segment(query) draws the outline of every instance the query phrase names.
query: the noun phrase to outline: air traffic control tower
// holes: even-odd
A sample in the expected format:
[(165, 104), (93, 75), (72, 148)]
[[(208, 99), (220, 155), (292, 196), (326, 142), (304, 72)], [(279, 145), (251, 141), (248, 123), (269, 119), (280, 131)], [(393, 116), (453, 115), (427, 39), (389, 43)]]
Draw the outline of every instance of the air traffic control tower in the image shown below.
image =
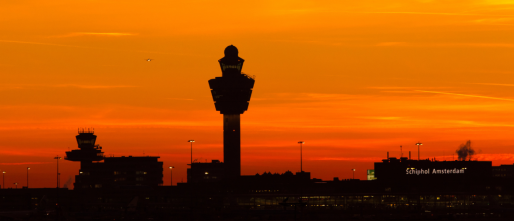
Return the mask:
[(104, 160), (103, 153), (100, 146), (95, 144), (95, 142), (97, 137), (98, 136), (94, 135), (94, 131), (89, 129), (87, 130), (83, 129), (79, 129), (79, 135), (76, 136), (76, 138), (79, 149), (72, 150), (66, 152), (66, 156), (65, 159), (71, 161), (81, 161), (81, 168), (83, 168), (84, 164), (91, 163), (94, 161), (100, 161)]
[(224, 163), (225, 177), (229, 180), (233, 179), (241, 175), (241, 163), (240, 150), (241, 146), (240, 131), (240, 115), (244, 113), (248, 108), (255, 80), (251, 77), (241, 72), (243, 66), (244, 60), (238, 56), (238, 50), (235, 46), (231, 45), (224, 50), (225, 56), (218, 61), (220, 65), (222, 73), (222, 77), (217, 77), (208, 81), (209, 83), (216, 110), (223, 114), (223, 131), (224, 153)]

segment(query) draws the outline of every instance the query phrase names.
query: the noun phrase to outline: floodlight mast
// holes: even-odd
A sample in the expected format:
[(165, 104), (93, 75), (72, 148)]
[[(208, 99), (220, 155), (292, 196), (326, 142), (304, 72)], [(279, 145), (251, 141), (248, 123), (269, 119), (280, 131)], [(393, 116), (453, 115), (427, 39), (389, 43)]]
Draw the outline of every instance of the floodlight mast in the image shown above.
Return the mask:
[(6, 171), (3, 171), (2, 174), (2, 189), (5, 189), (5, 175)]
[(302, 145), (306, 142), (302, 141), (299, 141), (298, 144), (300, 144), (301, 154), (301, 168), (300, 172), (303, 172), (303, 154)]
[(191, 166), (193, 162), (192, 155), (192, 146), (194, 141), (195, 143), (195, 140), (189, 140), (187, 141), (191, 143)]
[(29, 173), (30, 167), (27, 167), (27, 188), (29, 188)]
[(173, 166), (171, 166), (169, 167), (170, 171), (170, 186), (174, 186), (172, 184), (172, 169), (176, 167)]
[(60, 177), (59, 168), (59, 163), (58, 163), (61, 158), (62, 157), (57, 156), (53, 158), (56, 159), (57, 163), (57, 188), (61, 187), (60, 186), (60, 182), (59, 175)]
[(420, 146), (424, 144), (421, 143), (419, 142), (415, 144), (418, 146), (418, 162), (420, 159)]

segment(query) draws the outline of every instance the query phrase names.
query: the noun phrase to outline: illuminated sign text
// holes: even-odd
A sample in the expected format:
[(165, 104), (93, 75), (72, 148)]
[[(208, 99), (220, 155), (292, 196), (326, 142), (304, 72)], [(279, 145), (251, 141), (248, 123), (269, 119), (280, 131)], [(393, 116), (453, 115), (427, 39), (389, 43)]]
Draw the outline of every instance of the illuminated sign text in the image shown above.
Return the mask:
[(451, 169), (425, 169), (407, 168), (406, 170), (406, 174), (409, 175), (416, 175), (435, 174), (464, 174), (465, 172), (465, 168), (459, 169), (455, 168)]

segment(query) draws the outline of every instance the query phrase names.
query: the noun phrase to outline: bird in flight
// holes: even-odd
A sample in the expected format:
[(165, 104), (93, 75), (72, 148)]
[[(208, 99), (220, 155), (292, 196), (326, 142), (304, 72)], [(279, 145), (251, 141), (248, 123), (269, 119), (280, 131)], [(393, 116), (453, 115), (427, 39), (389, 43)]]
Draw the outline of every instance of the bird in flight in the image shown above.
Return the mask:
[(145, 60), (147, 61), (151, 61), (155, 59), (152, 59), (148, 58), (148, 59)]

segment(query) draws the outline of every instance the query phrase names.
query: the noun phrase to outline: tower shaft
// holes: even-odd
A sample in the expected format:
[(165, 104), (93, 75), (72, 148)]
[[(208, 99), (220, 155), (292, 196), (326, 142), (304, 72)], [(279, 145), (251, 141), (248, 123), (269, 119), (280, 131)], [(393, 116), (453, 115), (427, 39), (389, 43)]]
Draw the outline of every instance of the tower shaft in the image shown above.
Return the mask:
[(240, 151), (241, 147), (240, 118), (240, 114), (224, 114), (223, 117), (224, 118), (223, 123), (224, 132), (223, 133), (224, 151), (225, 171), (227, 178), (231, 179), (240, 175), (241, 173), (241, 155)]

